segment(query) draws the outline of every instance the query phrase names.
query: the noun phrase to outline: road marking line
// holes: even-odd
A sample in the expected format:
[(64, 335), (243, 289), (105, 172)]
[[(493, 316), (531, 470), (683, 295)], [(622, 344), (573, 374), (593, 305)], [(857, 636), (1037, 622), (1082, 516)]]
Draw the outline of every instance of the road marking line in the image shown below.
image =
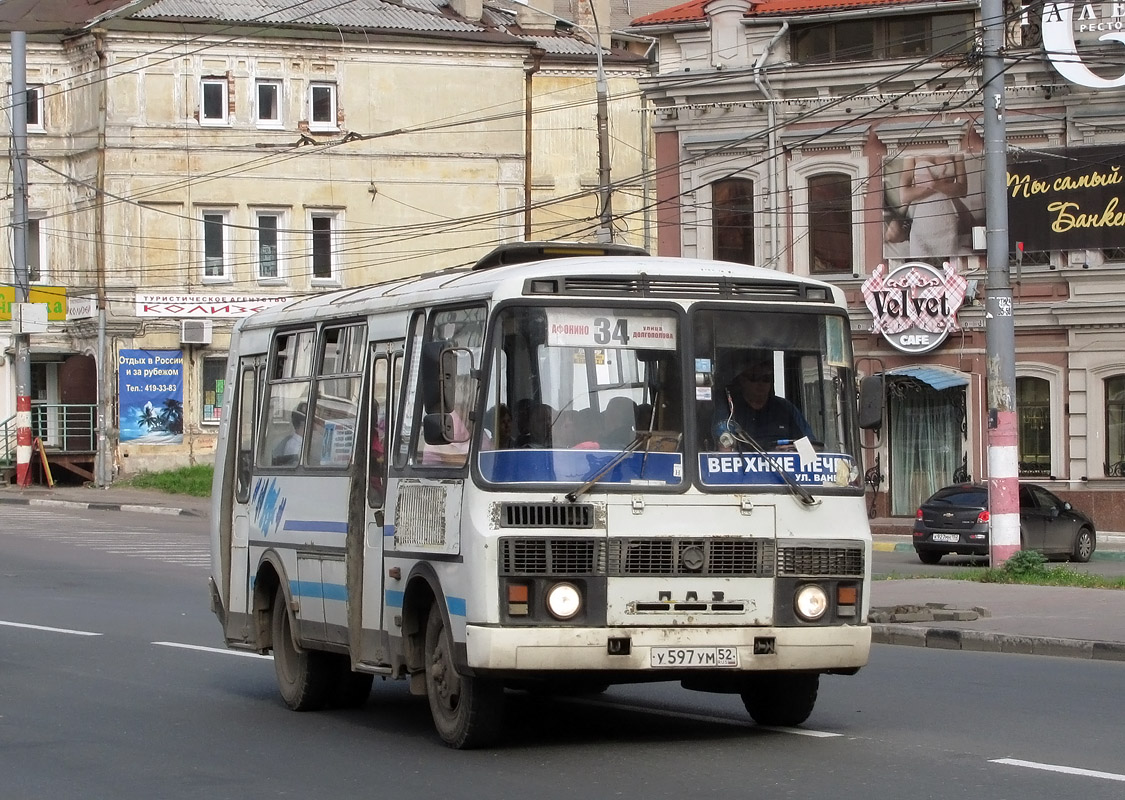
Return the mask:
[(1004, 758), (990, 760), (991, 763), (1003, 764), (1066, 774), (1097, 778), (1114, 781), (1125, 782), (1125, 774), (1111, 773), (1064, 766), (1047, 764), (1016, 759)]
[(272, 655), (263, 655), (251, 652), (234, 650), (223, 648), (217, 648), (180, 643), (163, 641), (152, 642), (153, 645), (185, 649), (229, 655), (272, 660)]
[(0, 621), (0, 625), (4, 626), (28, 629), (57, 633), (62, 633), (83, 636), (102, 636), (102, 633), (74, 630), (28, 624), (6, 621)]

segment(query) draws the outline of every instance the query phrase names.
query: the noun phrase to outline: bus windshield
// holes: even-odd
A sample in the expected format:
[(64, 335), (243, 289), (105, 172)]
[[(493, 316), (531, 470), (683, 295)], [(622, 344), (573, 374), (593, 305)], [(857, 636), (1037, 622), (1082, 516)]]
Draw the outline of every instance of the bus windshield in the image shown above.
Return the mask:
[(502, 311), (494, 328), (487, 400), (479, 445), (481, 477), (490, 483), (579, 484), (593, 480), (610, 488), (623, 485), (676, 488), (686, 481), (685, 459), (695, 459), (702, 488), (770, 486), (795, 481), (808, 486), (860, 486), (846, 318), (819, 313), (697, 307), (691, 315), (691, 350), (677, 309), (592, 307), (586, 308), (513, 306)]
[(805, 312), (712, 309), (700, 308), (693, 315), (695, 410), (700, 483), (705, 487), (777, 485), (788, 475), (797, 484), (862, 488), (858, 454), (858, 432), (855, 424), (849, 332), (844, 316)]
[(675, 309), (518, 307), (504, 310), (494, 328), (491, 372), (479, 463), (482, 476), (488, 482), (580, 484), (612, 465), (598, 481), (607, 484), (678, 486), (683, 480), (682, 350), (679, 316)]

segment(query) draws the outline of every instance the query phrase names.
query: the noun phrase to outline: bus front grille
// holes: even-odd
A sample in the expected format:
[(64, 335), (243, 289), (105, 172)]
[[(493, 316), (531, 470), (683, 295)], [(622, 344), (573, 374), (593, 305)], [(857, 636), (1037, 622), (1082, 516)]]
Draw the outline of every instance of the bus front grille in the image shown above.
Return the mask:
[(775, 556), (774, 541), (767, 539), (722, 538), (707, 539), (679, 538), (608, 539), (505, 537), (500, 539), (500, 574), (504, 576), (529, 576), (602, 575), (611, 577), (684, 576), (769, 577), (774, 574)]
[(642, 539), (611, 539), (607, 564), (610, 575), (649, 576), (683, 575), (762, 577), (773, 575), (774, 545), (771, 539), (722, 538), (707, 539), (687, 538), (646, 538)]
[(788, 576), (832, 576), (863, 577), (865, 569), (863, 547), (845, 547), (807, 544), (805, 545), (784, 545), (778, 548), (777, 559), (778, 574)]
[(551, 575), (595, 575), (604, 573), (604, 545), (601, 540), (572, 538), (528, 538), (509, 537), (500, 539), (500, 574), (504, 576)]
[(588, 529), (594, 527), (594, 510), (592, 505), (584, 504), (535, 503), (505, 503), (501, 505), (500, 526), (510, 528), (573, 528)]

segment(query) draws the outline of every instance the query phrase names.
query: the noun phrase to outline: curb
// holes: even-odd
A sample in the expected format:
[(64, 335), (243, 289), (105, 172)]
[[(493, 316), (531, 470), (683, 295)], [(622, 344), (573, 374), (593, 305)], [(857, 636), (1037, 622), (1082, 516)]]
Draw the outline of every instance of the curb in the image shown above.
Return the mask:
[(1125, 661), (1125, 643), (1090, 640), (1082, 640), (1037, 636), (1019, 636), (969, 630), (887, 624), (871, 624), (873, 643), (925, 647), (937, 649), (1065, 657), (1107, 661)]
[(12, 498), (0, 497), (0, 504), (6, 504), (36, 506), (55, 508), (83, 509), (105, 511), (123, 511), (171, 516), (191, 516), (198, 517), (202, 515), (191, 509), (123, 503), (86, 502), (70, 501), (36, 498)]

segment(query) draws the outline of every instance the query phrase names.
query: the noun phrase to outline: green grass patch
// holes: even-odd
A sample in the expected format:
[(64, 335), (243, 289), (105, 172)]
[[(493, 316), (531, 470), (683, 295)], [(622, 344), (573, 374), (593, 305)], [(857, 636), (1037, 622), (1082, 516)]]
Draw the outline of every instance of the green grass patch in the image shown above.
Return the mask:
[(173, 494), (181, 494), (199, 497), (211, 496), (213, 471), (212, 465), (196, 465), (179, 469), (157, 472), (144, 472), (124, 481), (123, 485), (162, 491)]
[(1080, 572), (1067, 565), (1050, 565), (1043, 555), (1034, 551), (1019, 551), (1006, 561), (1003, 566), (971, 571), (966, 570), (953, 573), (947, 577), (958, 580), (969, 580), (986, 583), (1015, 584), (1115, 589), (1125, 590), (1125, 577), (1108, 577)]

